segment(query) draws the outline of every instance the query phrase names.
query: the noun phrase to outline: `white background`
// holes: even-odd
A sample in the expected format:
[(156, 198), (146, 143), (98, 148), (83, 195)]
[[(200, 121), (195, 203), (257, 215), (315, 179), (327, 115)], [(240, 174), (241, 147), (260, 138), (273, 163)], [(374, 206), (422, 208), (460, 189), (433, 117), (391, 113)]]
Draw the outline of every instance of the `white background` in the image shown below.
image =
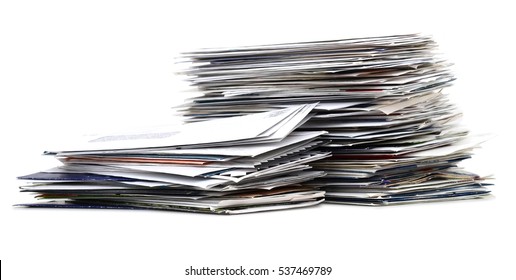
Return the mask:
[[(514, 279), (515, 240), (514, 131), (514, 23), (513, 9), (503, 1), (488, 1), (484, 4), (468, 1), (406, 1), (309, 1), (234, 1), (100, 1), (0, 1), (0, 59), (1, 133), (0, 255), (3, 279), (202, 279), (184, 276), (184, 270), (190, 266), (276, 268), (280, 266), (333, 266), (333, 274), (325, 279)], [(492, 199), (376, 208), (328, 205), (307, 209), (236, 216), (221, 216), (152, 211), (14, 209), (12, 204), (32, 201), (32, 197), (19, 194), (15, 177), (54, 166), (55, 162), (39, 155), (47, 145), (60, 140), (63, 135), (88, 133), (115, 127), (174, 121), (170, 107), (182, 103), (184, 83), (175, 73), (174, 59), (180, 52), (203, 47), (231, 46), (397, 34), (419, 32), (433, 35), (448, 59), (455, 63), (456, 84), (448, 90), (465, 114), (465, 122), (475, 132), (488, 132), (497, 136), (465, 164), (469, 170), (496, 176)], [(236, 279), (276, 279), (272, 277), (232, 277)]]

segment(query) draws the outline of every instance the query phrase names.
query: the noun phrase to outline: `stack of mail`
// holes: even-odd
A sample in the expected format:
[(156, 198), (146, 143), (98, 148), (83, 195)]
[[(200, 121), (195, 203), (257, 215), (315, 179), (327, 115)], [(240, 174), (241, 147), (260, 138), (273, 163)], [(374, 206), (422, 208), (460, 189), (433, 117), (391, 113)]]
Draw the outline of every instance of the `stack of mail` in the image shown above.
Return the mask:
[(326, 172), (327, 176), (310, 182), (313, 187), (325, 187), (327, 201), (331, 202), (366, 205), (379, 205), (436, 200), (475, 198), (489, 194), (483, 178), (458, 168), (457, 163), (471, 156), (472, 150), (482, 141), (468, 136), (468, 131), (456, 124), (461, 115), (443, 92), (455, 79), (449, 68), (450, 64), (436, 54), (436, 43), (428, 36), (411, 34), (392, 36), (216, 49), (206, 49), (182, 54), (188, 69), (184, 70), (191, 84), (200, 92), (179, 109), (187, 122), (244, 115), (250, 113), (263, 112), (300, 104), (317, 102), (312, 118), (296, 131), (303, 132), (323, 130), (329, 132), (321, 138), (330, 141), (319, 150), (332, 153), (332, 157), (314, 163), (315, 168)]
[(26, 192), (35, 192), (42, 203), (21, 204), (30, 207), (104, 208), (158, 209), (230, 214), (292, 208), (314, 205), (324, 201), (324, 191), (300, 184), (306, 181), (323, 176), (325, 172), (311, 170), (309, 163), (329, 156), (329, 152), (321, 152), (316, 149), (328, 141), (320, 139), (324, 131), (292, 131), (307, 121), (316, 104), (286, 106), (282, 109), (236, 117), (186, 124), (179, 127), (164, 126), (108, 135), (94, 135), (71, 141), (70, 147), (61, 147), (44, 153), (54, 156), (64, 164), (46, 171), (19, 177), (27, 183), (20, 188)]

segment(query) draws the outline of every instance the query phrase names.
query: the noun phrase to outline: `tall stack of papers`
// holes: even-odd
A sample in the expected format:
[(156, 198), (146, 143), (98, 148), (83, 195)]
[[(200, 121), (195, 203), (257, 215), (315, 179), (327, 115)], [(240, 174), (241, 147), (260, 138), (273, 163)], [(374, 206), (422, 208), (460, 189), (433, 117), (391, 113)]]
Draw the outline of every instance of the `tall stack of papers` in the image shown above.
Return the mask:
[(323, 171), (311, 170), (310, 162), (329, 157), (329, 153), (316, 150), (328, 140), (320, 140), (325, 131), (293, 131), (308, 120), (316, 104), (286, 106), (282, 109), (210, 121), (187, 124), (177, 127), (164, 126), (108, 135), (95, 135), (73, 140), (69, 147), (60, 147), (44, 153), (60, 160), (63, 165), (46, 171), (19, 177), (27, 183), (20, 188), (25, 192), (36, 192), (40, 203), (21, 204), (30, 207), (103, 208), (158, 209), (230, 214), (293, 208), (314, 205), (324, 201), (324, 191), (300, 184), (324, 175)]
[(325, 177), (311, 181), (310, 186), (326, 189), (326, 201), (340, 203), (367, 205), (379, 205), (436, 200), (475, 198), (489, 194), (484, 178), (458, 168), (457, 163), (471, 156), (473, 150), (482, 140), (468, 136), (468, 131), (460, 127), (455, 120), (461, 117), (455, 106), (448, 101), (443, 89), (451, 85), (454, 78), (449, 69), (450, 64), (436, 54), (436, 43), (429, 37), (416, 34), (311, 42), (200, 50), (182, 54), (189, 66), (185, 73), (191, 83), (199, 89), (200, 94), (184, 105), (181, 110), (187, 122), (245, 115), (249, 113), (263, 112), (300, 104), (317, 102), (312, 118), (299, 128), (297, 132), (328, 131), (321, 139), (330, 141), (319, 150), (332, 153), (332, 157), (317, 161), (313, 167), (327, 173)]

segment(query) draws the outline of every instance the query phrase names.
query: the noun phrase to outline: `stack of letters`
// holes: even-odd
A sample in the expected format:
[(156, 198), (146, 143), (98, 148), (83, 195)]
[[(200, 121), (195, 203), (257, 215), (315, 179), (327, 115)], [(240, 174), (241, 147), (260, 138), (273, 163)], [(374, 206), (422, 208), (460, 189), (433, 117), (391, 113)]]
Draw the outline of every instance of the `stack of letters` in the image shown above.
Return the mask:
[(69, 147), (58, 147), (45, 153), (59, 159), (64, 165), (46, 171), (19, 177), (27, 183), (20, 188), (25, 192), (35, 192), (41, 202), (21, 205), (33, 207), (163, 209), (213, 213), (242, 213), (310, 206), (324, 201), (360, 205), (384, 205), (413, 202), (474, 198), (488, 195), (486, 178), (466, 171), (456, 165), (469, 157), (483, 140), (472, 136), (456, 122), (461, 115), (442, 90), (452, 84), (454, 77), (450, 71), (450, 64), (436, 54), (436, 43), (429, 37), (416, 34), (405, 35), (217, 49), (207, 49), (182, 54), (188, 65), (184, 73), (199, 93), (179, 108), (186, 122), (180, 127), (165, 126), (148, 128), (137, 131), (98, 135), (72, 140)]
[(316, 104), (286, 106), (282, 109), (236, 117), (186, 124), (178, 127), (164, 126), (107, 135), (96, 135), (72, 140), (70, 147), (61, 147), (44, 153), (58, 158), (64, 165), (46, 171), (19, 177), (27, 183), (20, 188), (26, 192), (35, 192), (41, 202), (21, 205), (32, 207), (103, 208), (158, 209), (230, 214), (293, 208), (314, 205), (324, 201), (324, 192), (300, 183), (324, 176), (324, 171), (311, 170), (310, 163), (329, 156), (329, 152), (317, 151), (319, 147), (328, 141), (320, 139), (324, 131), (292, 131), (308, 120)]
[(325, 188), (327, 202), (367, 205), (382, 205), (424, 201), (475, 198), (487, 195), (485, 179), (457, 167), (457, 163), (471, 156), (472, 150), (483, 140), (469, 136), (468, 131), (457, 124), (460, 114), (442, 90), (450, 86), (455, 78), (449, 70), (450, 64), (436, 54), (436, 43), (429, 37), (416, 34), (326, 41), (201, 50), (182, 54), (188, 66), (185, 72), (191, 84), (198, 88), (199, 94), (191, 99), (180, 109), (187, 122), (245, 115), (250, 113), (263, 112), (305, 103), (317, 103), (310, 120), (297, 129), (298, 132), (328, 131), (321, 139), (329, 141), (318, 150), (333, 155), (313, 164), (316, 169), (326, 172), (326, 176), (310, 182), (311, 186)]

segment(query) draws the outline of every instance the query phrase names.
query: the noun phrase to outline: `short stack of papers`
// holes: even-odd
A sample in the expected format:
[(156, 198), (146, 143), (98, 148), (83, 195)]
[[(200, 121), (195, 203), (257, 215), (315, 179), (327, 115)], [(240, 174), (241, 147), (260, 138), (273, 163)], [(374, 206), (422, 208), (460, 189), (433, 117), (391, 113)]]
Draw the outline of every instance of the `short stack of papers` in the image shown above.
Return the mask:
[(484, 178), (457, 167), (457, 163), (472, 156), (472, 151), (484, 140), (473, 137), (456, 122), (461, 115), (454, 105), (450, 103), (443, 89), (450, 86), (455, 79), (449, 68), (450, 64), (436, 54), (437, 45), (431, 37), (415, 34), (325, 41), (200, 50), (183, 54), (184, 63), (189, 63), (185, 72), (190, 83), (200, 92), (179, 109), (187, 122), (231, 117), (283, 108), (306, 103), (317, 103), (310, 120), (297, 129), (297, 132), (328, 131), (321, 139), (329, 141), (318, 150), (332, 155), (313, 164), (316, 170), (324, 171), (328, 175), (310, 182), (311, 187), (324, 188), (327, 202), (366, 205), (384, 205), (401, 203), (483, 197), (489, 193)]
[(23, 192), (35, 192), (40, 202), (20, 205), (30, 207), (162, 209), (210, 213), (233, 214), (293, 208), (316, 205), (324, 200), (324, 192), (301, 183), (323, 176), (324, 172), (311, 169), (310, 163), (329, 156), (329, 152), (323, 152), (317, 149), (328, 141), (320, 138), (326, 131), (293, 131), (308, 120), (316, 104), (286, 106), (282, 109), (247, 115), (182, 125), (178, 127), (164, 126), (114, 134), (83, 137), (69, 141), (70, 145), (45, 152), (61, 161), (63, 165), (46, 171), (19, 177), (26, 184), (21, 187)]

